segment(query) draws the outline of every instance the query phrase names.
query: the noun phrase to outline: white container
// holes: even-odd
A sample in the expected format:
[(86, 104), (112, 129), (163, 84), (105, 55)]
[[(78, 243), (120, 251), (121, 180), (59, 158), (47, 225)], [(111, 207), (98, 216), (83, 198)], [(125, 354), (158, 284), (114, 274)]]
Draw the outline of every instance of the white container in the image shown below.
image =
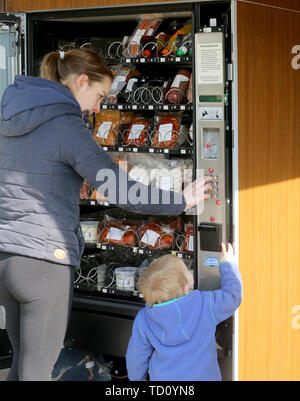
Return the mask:
[(102, 265), (97, 266), (97, 288), (100, 292), (105, 285), (105, 278), (107, 266), (106, 264), (102, 264)]
[(98, 221), (82, 221), (80, 222), (83, 235), (85, 242), (91, 243), (92, 242), (97, 242), (97, 233)]
[(115, 269), (116, 281), (116, 286), (118, 289), (127, 290), (131, 290), (133, 291), (135, 287), (135, 274), (137, 270), (137, 267), (121, 267)]

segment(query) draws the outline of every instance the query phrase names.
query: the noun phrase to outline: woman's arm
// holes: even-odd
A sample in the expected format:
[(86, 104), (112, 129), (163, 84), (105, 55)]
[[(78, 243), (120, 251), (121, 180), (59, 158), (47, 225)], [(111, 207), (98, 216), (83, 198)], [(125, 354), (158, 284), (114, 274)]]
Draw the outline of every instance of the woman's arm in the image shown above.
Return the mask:
[[(61, 156), (61, 160), (65, 163), (71, 165), (74, 170), (82, 177), (86, 179), (88, 183), (96, 188), (98, 192), (106, 196), (109, 202), (113, 203), (126, 210), (137, 213), (144, 214), (176, 215), (180, 214), (188, 207), (194, 206), (195, 202), (195, 194), (192, 190), (192, 184), (186, 188), (185, 195), (175, 192), (162, 190), (155, 187), (147, 186), (132, 180), (123, 169), (111, 159), (109, 155), (94, 142), (89, 131), (80, 118), (74, 118), (74, 116), (70, 116), (70, 124), (65, 127), (62, 133), (60, 150)], [(204, 181), (201, 188), (196, 193), (196, 201), (200, 196), (204, 197), (205, 183)], [(202, 196), (200, 193), (202, 189)]]

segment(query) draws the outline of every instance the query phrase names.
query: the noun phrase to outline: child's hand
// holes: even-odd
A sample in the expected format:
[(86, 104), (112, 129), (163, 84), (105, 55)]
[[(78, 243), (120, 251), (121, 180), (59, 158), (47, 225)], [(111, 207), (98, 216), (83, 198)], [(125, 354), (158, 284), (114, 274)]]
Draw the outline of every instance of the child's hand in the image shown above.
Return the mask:
[(236, 262), (236, 261), (233, 249), (232, 244), (228, 243), (228, 250), (226, 250), (226, 246), (223, 242), (221, 245), (222, 250), (221, 252), (220, 263), (225, 261), (232, 262)]

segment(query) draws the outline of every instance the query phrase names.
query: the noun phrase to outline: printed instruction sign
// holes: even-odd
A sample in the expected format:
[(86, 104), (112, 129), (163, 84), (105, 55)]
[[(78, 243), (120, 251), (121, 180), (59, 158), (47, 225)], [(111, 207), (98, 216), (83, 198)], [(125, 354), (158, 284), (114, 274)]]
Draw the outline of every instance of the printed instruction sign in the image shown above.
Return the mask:
[(222, 43), (199, 43), (198, 46), (198, 54), (199, 56), (197, 61), (198, 69), (198, 84), (223, 84), (223, 58)]

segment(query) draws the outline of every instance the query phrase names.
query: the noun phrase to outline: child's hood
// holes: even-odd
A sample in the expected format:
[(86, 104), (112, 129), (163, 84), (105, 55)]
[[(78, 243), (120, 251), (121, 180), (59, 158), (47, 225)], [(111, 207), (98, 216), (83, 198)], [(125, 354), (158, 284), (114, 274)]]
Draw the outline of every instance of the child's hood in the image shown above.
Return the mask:
[(200, 318), (202, 306), (202, 298), (199, 291), (192, 291), (191, 293), (181, 298), (164, 303), (156, 305), (152, 307), (146, 306), (145, 311), (148, 324), (155, 336), (165, 345), (178, 345), (184, 343), (190, 339), (194, 332), (198, 324)]

